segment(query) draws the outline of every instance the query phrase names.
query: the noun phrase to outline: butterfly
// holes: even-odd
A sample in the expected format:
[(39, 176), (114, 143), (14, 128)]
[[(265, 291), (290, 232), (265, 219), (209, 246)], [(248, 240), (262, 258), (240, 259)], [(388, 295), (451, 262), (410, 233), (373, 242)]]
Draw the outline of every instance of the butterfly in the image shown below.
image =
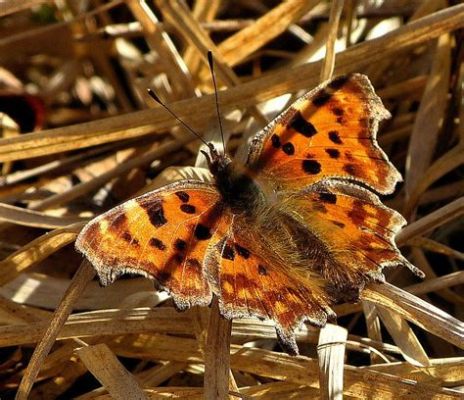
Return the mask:
[(420, 277), (423, 273), (404, 258), (395, 245), (394, 236), (406, 222), (400, 214), (382, 204), (378, 195), (392, 193), (401, 176), (378, 145), (376, 139), (379, 122), (390, 116), (366, 76), (357, 73), (337, 77), (320, 85), (300, 98), (250, 140), (247, 160), (242, 166), (210, 143), (204, 154), (214, 179), (211, 183), (194, 180), (181, 180), (127, 201), (92, 220), (83, 229), (76, 240), (76, 248), (86, 256), (95, 268), (103, 285), (107, 285), (124, 273), (139, 274), (156, 280), (160, 287), (170, 292), (177, 308), (184, 309), (194, 306), (208, 306), (217, 295), (221, 315), (229, 319), (254, 316), (275, 322), (278, 339), (289, 354), (299, 354), (294, 332), (304, 320), (319, 328), (336, 317), (331, 306), (342, 301), (355, 301), (366, 282), (384, 282), (383, 267), (403, 265)]

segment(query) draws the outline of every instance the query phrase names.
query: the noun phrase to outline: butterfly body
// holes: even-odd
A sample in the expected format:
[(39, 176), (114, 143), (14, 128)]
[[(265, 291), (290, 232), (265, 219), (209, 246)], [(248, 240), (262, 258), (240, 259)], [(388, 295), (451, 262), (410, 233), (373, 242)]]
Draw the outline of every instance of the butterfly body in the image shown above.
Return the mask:
[(376, 194), (391, 193), (401, 177), (376, 142), (377, 123), (388, 115), (365, 75), (353, 74), (326, 82), (303, 96), (251, 140), (247, 163), (240, 165), (210, 145), (205, 154), (213, 179), (212, 183), (189, 180), (179, 181), (129, 201), (92, 220), (78, 236), (75, 247), (93, 263), (103, 284), (110, 283), (124, 272), (136, 273), (155, 279), (161, 287), (170, 292), (177, 307), (183, 309), (196, 305), (209, 305), (214, 295), (219, 299), (220, 312), (227, 318), (255, 316), (274, 321), (279, 339), (288, 353), (298, 354), (294, 331), (305, 320), (317, 327), (336, 317), (330, 306), (340, 301), (354, 301), (367, 282), (384, 280), (382, 269), (387, 266), (404, 265), (418, 275), (423, 274), (401, 255), (394, 242), (394, 237), (405, 221), (398, 213), (384, 206)]
[(211, 159), (208, 164), (214, 178), (214, 184), (221, 196), (220, 201), (224, 213), (229, 213), (237, 222), (236, 227), (247, 226), (247, 230), (241, 234), (246, 235), (246, 231), (252, 230), (254, 237), (259, 237), (258, 242), (264, 247), (274, 248), (276, 254), (287, 266), (289, 270), (302, 270), (306, 276), (310, 273), (310, 266), (315, 263), (315, 256), (318, 252), (317, 244), (313, 239), (309, 231), (302, 226), (286, 212), (286, 204), (271, 193), (265, 191), (260, 183), (253, 177), (253, 173), (242, 165), (235, 162), (226, 155), (219, 153), (211, 147)]
[(224, 205), (230, 208), (231, 212), (235, 215), (247, 215), (251, 214), (263, 204), (265, 200), (264, 195), (257, 183), (240, 165), (230, 159), (227, 155), (219, 154), (214, 149), (212, 152), (212, 159), (209, 163), (210, 170), (213, 175), (216, 188), (221, 195), (221, 199)]

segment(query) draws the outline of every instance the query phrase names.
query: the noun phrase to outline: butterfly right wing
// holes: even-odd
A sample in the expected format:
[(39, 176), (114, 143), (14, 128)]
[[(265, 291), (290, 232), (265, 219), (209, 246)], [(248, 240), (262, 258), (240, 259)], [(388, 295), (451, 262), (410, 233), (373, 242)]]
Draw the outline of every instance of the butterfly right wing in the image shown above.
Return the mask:
[(257, 178), (277, 190), (298, 191), (310, 185), (330, 178), (343, 179), (361, 183), (381, 194), (392, 193), (401, 176), (378, 145), (376, 137), (379, 121), (390, 115), (383, 105), (366, 76), (359, 74), (351, 74), (344, 76), (340, 76), (324, 83), (301, 97), (252, 139), (248, 157), (247, 165)]
[(399, 213), (383, 205), (378, 197), (366, 189), (345, 182), (325, 181), (313, 185), (304, 190), (294, 194), (285, 200), (285, 208), (289, 219), (293, 219), (316, 238), (322, 251), (314, 268), (341, 294), (351, 288), (362, 288), (365, 283), (373, 280), (384, 281), (383, 267), (404, 265), (418, 276), (423, 277), (423, 273), (407, 261), (401, 254), (395, 243), (395, 236), (406, 222)]
[(161, 286), (170, 292), (178, 308), (186, 308), (193, 305), (208, 305), (212, 298), (211, 289), (203, 274), (203, 263), (210, 241), (216, 243), (225, 233), (229, 225), (228, 214), (223, 212), (219, 194), (213, 185), (199, 181), (180, 181), (128, 201), (96, 218), (87, 224), (77, 238), (76, 248), (88, 258), (97, 271), (103, 285), (107, 285), (124, 273), (136, 273), (156, 279)]

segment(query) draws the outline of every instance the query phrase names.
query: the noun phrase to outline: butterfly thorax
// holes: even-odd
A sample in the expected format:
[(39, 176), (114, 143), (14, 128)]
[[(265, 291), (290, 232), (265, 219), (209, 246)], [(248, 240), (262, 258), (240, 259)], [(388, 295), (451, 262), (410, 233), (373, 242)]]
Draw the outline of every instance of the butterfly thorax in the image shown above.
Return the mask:
[(263, 205), (265, 198), (263, 193), (254, 179), (247, 174), (243, 166), (231, 160), (229, 156), (219, 153), (211, 145), (210, 153), (207, 157), (209, 168), (215, 179), (215, 184), (226, 206), (230, 207), (233, 214), (252, 215), (259, 207)]
[(249, 215), (253, 214), (256, 209), (264, 203), (264, 195), (254, 179), (249, 176), (244, 170), (242, 166), (232, 161), (226, 156), (220, 161), (215, 176), (215, 184), (225, 204), (230, 207), (233, 214), (240, 214)]

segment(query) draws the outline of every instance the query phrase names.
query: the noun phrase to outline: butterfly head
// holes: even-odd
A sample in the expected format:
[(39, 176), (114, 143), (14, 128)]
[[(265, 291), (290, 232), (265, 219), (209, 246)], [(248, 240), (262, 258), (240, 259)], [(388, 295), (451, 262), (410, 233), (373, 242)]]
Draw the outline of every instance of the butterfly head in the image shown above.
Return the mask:
[(219, 152), (216, 148), (213, 143), (210, 142), (207, 144), (209, 152), (201, 150), (201, 152), (205, 157), (207, 161), (210, 172), (216, 177), (221, 174), (221, 172), (225, 170), (229, 165), (232, 162), (229, 156), (224, 153)]

